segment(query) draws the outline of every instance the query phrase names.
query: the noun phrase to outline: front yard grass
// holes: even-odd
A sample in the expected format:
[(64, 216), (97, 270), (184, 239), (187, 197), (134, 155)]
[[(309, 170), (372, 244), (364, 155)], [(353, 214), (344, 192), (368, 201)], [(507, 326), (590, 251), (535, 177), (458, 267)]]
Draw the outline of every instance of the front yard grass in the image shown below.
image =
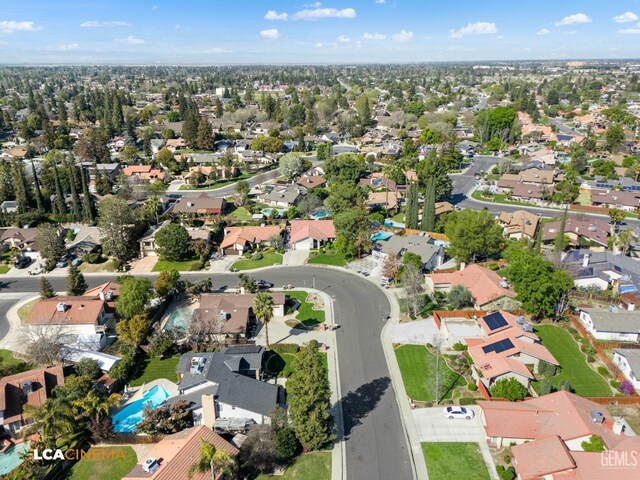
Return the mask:
[(83, 262), (79, 267), (80, 271), (84, 273), (110, 272), (115, 272), (116, 270), (115, 266), (112, 260), (107, 261), (102, 263), (89, 264), (91, 263)]
[(139, 364), (135, 376), (130, 383), (131, 386), (140, 386), (160, 378), (164, 378), (173, 382), (177, 382), (177, 367), (179, 356), (174, 356), (166, 358), (150, 357), (146, 355)]
[[(66, 480), (119, 480), (125, 476), (137, 463), (137, 456), (132, 447), (126, 446), (116, 446), (112, 447), (91, 447), (89, 455), (95, 455), (95, 457), (89, 458), (85, 457), (73, 465), (64, 478)], [(108, 457), (112, 453), (108, 451), (113, 449), (113, 458)], [(124, 453), (124, 459), (121, 457)]]
[(159, 259), (155, 265), (152, 270), (153, 272), (172, 271), (196, 271), (200, 270), (201, 266), (200, 260), (194, 257), (186, 260), (180, 261), (170, 261), (162, 259)]
[(255, 480), (265, 480), (275, 478), (283, 480), (331, 480), (331, 452), (322, 451), (320, 452), (312, 452), (301, 455), (287, 468), (282, 476), (268, 475), (260, 475)]
[(261, 259), (257, 260), (247, 259), (237, 260), (231, 267), (241, 271), (246, 270), (250, 270), (274, 265), (278, 265), (282, 264), (282, 260), (283, 256), (278, 253), (263, 253)]
[(29, 369), (29, 365), (22, 360), (15, 357), (13, 351), (5, 349), (0, 349), (0, 368), (6, 369), (10, 368), (12, 370), (14, 369), (24, 371)]
[(298, 307), (296, 319), (306, 326), (313, 326), (319, 324), (324, 323), (325, 319), (325, 314), (324, 310), (314, 310), (313, 307), (315, 305), (306, 301), (309, 294), (304, 291), (291, 291), (286, 294), (286, 296), (294, 299), (301, 303), (299, 307)]
[(543, 345), (547, 348), (560, 364), (561, 369), (558, 374), (550, 378), (551, 383), (555, 388), (563, 381), (568, 380), (574, 392), (579, 395), (587, 397), (605, 396), (611, 396), (612, 392), (606, 381), (595, 371), (588, 364), (585, 356), (580, 350), (578, 345), (567, 330), (553, 325), (541, 325), (535, 328), (535, 332), (540, 338)]
[(421, 444), (424, 456), (426, 461), (428, 473), (430, 480), (458, 480), (463, 478), (466, 480), (489, 480), (490, 478), (487, 467), (482, 456), (477, 443), (454, 442), (426, 442)]
[[(423, 345), (403, 345), (395, 349), (395, 352), (407, 394), (411, 399), (419, 401), (436, 401), (435, 382), (436, 356)], [(450, 369), (442, 357), (439, 364), (440, 380), (442, 387), (440, 400), (450, 398), (454, 389), (466, 383), (464, 378)]]
[(26, 303), (20, 307), (19, 307), (17, 312), (18, 316), (19, 317), (22, 324), (24, 324), (26, 320), (34, 306), (36, 302), (40, 300), (40, 298), (36, 298)]
[(9, 265), (4, 264), (0, 264), (0, 274), (5, 274), (9, 272), (11, 268)]
[(269, 374), (279, 376), (284, 378), (288, 378), (294, 370), (295, 363), (297, 358), (295, 354), (289, 353), (282, 353), (272, 352), (268, 359), (265, 366)]
[(347, 262), (343, 254), (320, 254), (310, 258), (307, 262), (309, 264), (321, 264), (337, 266), (341, 267), (346, 266)]

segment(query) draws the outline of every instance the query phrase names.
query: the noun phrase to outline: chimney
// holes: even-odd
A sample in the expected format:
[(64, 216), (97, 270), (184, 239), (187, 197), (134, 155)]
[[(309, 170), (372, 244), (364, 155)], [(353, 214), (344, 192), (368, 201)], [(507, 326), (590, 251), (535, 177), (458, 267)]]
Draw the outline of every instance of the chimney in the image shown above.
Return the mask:
[(203, 394), (201, 398), (202, 407), (202, 411), (201, 424), (213, 429), (216, 417), (215, 407), (214, 396), (210, 394)]
[(623, 434), (625, 430), (625, 426), (621, 420), (616, 420), (613, 425), (613, 433), (618, 434), (616, 435), (621, 435)]
[(583, 267), (587, 267), (589, 265), (590, 259), (591, 254), (589, 253), (585, 253), (583, 259), (582, 265)]
[(460, 265), (460, 271), (464, 270), (466, 266), (466, 263), (465, 262), (461, 262)]

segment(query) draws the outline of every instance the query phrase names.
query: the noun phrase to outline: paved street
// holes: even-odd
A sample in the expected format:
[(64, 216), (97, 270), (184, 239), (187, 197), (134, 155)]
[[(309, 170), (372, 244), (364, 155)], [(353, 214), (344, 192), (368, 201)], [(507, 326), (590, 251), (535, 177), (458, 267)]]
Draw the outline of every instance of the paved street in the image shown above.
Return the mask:
[[(175, 185), (169, 189), (172, 195), (189, 196), (197, 196), (203, 193), (207, 193), (210, 197), (226, 197), (234, 194), (235, 183), (217, 189), (209, 190), (199, 189), (201, 190), (180, 190)], [(256, 175), (248, 179), (247, 181), (251, 187), (253, 187), (261, 183), (277, 178), (281, 175), (280, 168)]]
[[(328, 294), (334, 300), (334, 316), (340, 327), (336, 333), (339, 358), (341, 402), (344, 415), (346, 446), (346, 476), (350, 479), (413, 479), (410, 455), (381, 343), (382, 313), (391, 311), (389, 303), (378, 287), (368, 280), (336, 269), (306, 266), (263, 270), (253, 275), (279, 285), (290, 284), (300, 287), (310, 287), (315, 280), (316, 288)], [(0, 284), (0, 335), (7, 330), (6, 312), (15, 301), (1, 298), (3, 293), (14, 295), (24, 292), (38, 293), (39, 277), (14, 279), (6, 278)], [(187, 275), (191, 281), (212, 277), (214, 287), (237, 285), (237, 276), (233, 274), (209, 274), (196, 273)], [(86, 275), (90, 287), (114, 279), (116, 275)], [(66, 277), (49, 277), (54, 289), (66, 290)]]

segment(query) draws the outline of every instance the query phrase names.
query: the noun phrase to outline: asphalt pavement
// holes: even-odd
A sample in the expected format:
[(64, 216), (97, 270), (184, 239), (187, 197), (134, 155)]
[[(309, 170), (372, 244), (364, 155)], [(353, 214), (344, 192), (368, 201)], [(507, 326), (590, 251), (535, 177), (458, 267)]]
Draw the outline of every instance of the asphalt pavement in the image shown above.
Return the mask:
[[(198, 190), (178, 190), (169, 192), (169, 194), (189, 197), (190, 196), (198, 196), (205, 192), (212, 197), (227, 197), (234, 194), (235, 184), (231, 184), (217, 189), (209, 190), (202, 189)], [(275, 179), (282, 175), (279, 168), (273, 170), (250, 177), (247, 181), (252, 188), (264, 182)]]
[[(291, 284), (296, 287), (316, 288), (328, 294), (334, 302), (335, 323), (339, 325), (336, 335), (339, 358), (340, 381), (342, 397), (340, 401), (343, 411), (346, 446), (346, 475), (348, 479), (413, 479), (412, 463), (408, 445), (381, 343), (381, 331), (383, 324), (383, 316), (391, 310), (386, 297), (376, 285), (366, 279), (353, 274), (330, 268), (304, 266), (300, 267), (275, 268), (253, 273), (254, 278), (267, 280), (278, 286)], [(0, 282), (0, 335), (7, 334), (6, 313), (15, 300), (3, 297), (19, 296), (23, 293), (37, 294), (39, 289), (39, 277), (7, 278)], [(185, 275), (191, 282), (211, 277), (215, 288), (237, 286), (237, 274), (208, 274), (194, 273)], [(86, 275), (89, 288), (114, 279), (116, 275)], [(56, 291), (66, 290), (66, 277), (53, 277), (48, 278)]]

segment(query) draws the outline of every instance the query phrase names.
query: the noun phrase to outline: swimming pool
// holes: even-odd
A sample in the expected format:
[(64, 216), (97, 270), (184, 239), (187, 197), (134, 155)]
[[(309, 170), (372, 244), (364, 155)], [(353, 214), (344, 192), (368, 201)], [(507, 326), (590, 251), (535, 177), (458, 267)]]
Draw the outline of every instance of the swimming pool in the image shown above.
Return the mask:
[(127, 405), (113, 416), (112, 421), (114, 427), (114, 431), (118, 433), (129, 433), (135, 431), (135, 427), (143, 419), (143, 408), (148, 405), (155, 408), (162, 404), (169, 396), (168, 392), (160, 386), (157, 385), (144, 393), (143, 397)]
[(275, 210), (278, 216), (282, 217), (286, 215), (288, 211), (287, 209), (279, 209), (265, 208), (261, 210), (261, 213), (267, 216), (270, 216), (274, 210)]
[(371, 236), (371, 240), (374, 241), (385, 241), (389, 239), (389, 238), (393, 236), (393, 234), (388, 232), (379, 232)]
[(329, 212), (325, 209), (323, 208), (311, 214), (309, 214), (310, 217), (314, 219), (323, 219), (329, 216)]
[(183, 305), (175, 308), (170, 314), (164, 326), (164, 331), (175, 331), (179, 333), (184, 333), (190, 325), (194, 310), (192, 306), (188, 305)]
[(0, 454), (0, 476), (8, 473), (21, 464), (23, 461), (19, 456), (29, 450), (29, 442), (25, 442), (13, 446), (7, 449), (4, 453)]
[(384, 221), (384, 225), (389, 227), (400, 228), (404, 228), (406, 227), (404, 223), (402, 223), (396, 222), (392, 220), (387, 219), (385, 220)]

